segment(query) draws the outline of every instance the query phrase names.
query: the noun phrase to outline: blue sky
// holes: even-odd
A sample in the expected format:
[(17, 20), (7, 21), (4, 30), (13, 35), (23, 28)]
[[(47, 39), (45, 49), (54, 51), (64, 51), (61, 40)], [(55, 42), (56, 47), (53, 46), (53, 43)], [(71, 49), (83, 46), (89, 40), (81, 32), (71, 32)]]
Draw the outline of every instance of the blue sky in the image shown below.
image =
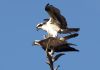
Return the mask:
[(64, 16), (65, 16), (68, 22), (70, 28), (71, 27), (79, 27), (81, 28), (80, 33), (79, 31), (80, 36), (74, 39), (69, 40), (69, 41), (77, 44), (76, 48), (77, 48), (81, 51), (78, 53), (65, 53), (68, 54), (59, 59), (59, 61), (54, 65), (60, 64), (61, 66), (59, 70), (100, 70), (100, 42), (99, 38), (100, 34), (99, 29), (100, 31), (100, 0), (51, 0), (34, 0), (0, 0), (0, 70), (41, 70), (39, 69), (45, 70), (49, 70), (49, 68), (47, 64), (45, 62), (46, 59), (44, 51), (39, 47), (33, 46), (32, 47), (32, 42), (37, 39), (43, 39), (42, 35), (46, 33), (45, 32), (41, 30), (42, 31), (37, 32), (35, 28), (36, 24), (40, 22), (42, 22), (43, 19), (48, 17), (48, 14), (45, 12), (44, 7), (47, 3), (49, 3), (59, 8)]

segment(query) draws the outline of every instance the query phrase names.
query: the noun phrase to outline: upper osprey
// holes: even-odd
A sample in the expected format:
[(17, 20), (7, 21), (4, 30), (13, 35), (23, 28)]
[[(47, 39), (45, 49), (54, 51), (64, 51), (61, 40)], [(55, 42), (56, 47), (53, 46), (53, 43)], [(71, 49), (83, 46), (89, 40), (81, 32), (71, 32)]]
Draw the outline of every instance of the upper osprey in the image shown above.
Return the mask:
[(38, 29), (42, 29), (46, 31), (47, 31), (49, 37), (57, 37), (57, 34), (60, 33), (68, 33), (75, 32), (79, 31), (79, 28), (68, 28), (67, 23), (67, 22), (64, 16), (61, 15), (60, 10), (52, 5), (48, 4), (45, 6), (45, 10), (50, 16), (50, 18), (49, 19), (45, 19), (45, 22), (38, 24), (37, 24), (36, 28)]

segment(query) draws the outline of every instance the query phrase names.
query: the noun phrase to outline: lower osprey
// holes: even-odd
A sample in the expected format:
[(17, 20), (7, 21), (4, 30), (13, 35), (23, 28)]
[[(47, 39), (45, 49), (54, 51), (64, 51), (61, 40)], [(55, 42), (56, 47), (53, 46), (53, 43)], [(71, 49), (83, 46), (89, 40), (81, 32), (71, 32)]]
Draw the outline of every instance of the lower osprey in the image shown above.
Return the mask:
[[(33, 45), (37, 45), (42, 46), (42, 47), (44, 50), (48, 49), (49, 52), (52, 56), (52, 53), (57, 52), (65, 52), (76, 51), (80, 51), (72, 47), (69, 46), (72, 45), (77, 46), (75, 44), (69, 43), (65, 41), (71, 38), (77, 37), (78, 35), (77, 33), (73, 34), (60, 38), (50, 37), (46, 39), (38, 41), (36, 39), (34, 43), (33, 41)], [(47, 47), (48, 47), (49, 48), (47, 48)]]
[(50, 18), (48, 19), (44, 19), (44, 22), (39, 24), (37, 24), (36, 28), (38, 29), (42, 29), (47, 32), (49, 37), (57, 37), (58, 33), (65, 33), (63, 34), (68, 33), (75, 32), (79, 31), (79, 28), (68, 28), (66, 18), (65, 20), (64, 16), (61, 15), (60, 10), (55, 7), (52, 5), (47, 4), (45, 7), (45, 11), (47, 11), (50, 16)]

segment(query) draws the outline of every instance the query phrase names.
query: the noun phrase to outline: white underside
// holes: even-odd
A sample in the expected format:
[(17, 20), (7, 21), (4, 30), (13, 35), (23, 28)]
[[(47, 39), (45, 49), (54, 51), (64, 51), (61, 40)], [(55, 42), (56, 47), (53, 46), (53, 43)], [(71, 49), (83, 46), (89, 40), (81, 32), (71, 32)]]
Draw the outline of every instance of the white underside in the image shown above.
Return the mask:
[(46, 23), (48, 24), (43, 25), (42, 28), (43, 30), (47, 31), (48, 35), (53, 37), (57, 37), (57, 34), (60, 29), (58, 26), (50, 22), (52, 21), (50, 20)]

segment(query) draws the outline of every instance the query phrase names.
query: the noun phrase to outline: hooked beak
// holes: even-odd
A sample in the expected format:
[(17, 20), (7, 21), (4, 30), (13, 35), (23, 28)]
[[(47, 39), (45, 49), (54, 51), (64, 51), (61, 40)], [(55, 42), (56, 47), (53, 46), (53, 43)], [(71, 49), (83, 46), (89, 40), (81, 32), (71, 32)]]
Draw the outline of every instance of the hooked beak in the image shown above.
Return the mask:
[(32, 46), (36, 45), (40, 45), (39, 42), (41, 40), (35, 40), (32, 44)]
[(40, 28), (36, 27), (37, 32)]

